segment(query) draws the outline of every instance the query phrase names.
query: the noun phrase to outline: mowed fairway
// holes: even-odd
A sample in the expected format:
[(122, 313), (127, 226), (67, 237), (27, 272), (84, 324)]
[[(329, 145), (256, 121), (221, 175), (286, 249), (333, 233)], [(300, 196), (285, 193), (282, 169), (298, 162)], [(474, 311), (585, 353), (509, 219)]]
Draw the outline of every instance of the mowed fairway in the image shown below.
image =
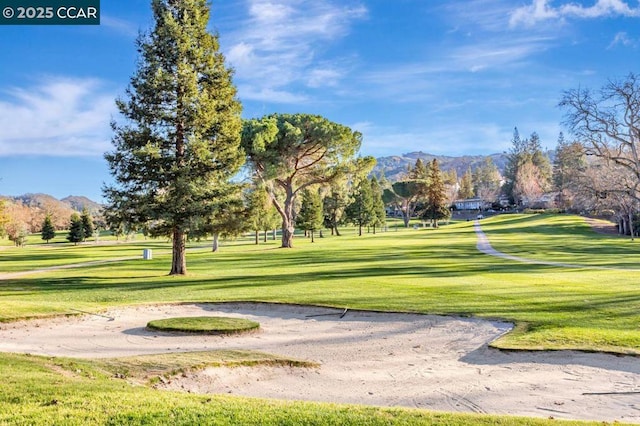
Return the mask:
[[(60, 262), (59, 253), (70, 253), (70, 263), (138, 255), (137, 259), (74, 269), (53, 271), (2, 281), (0, 285), (0, 318), (4, 321), (38, 315), (75, 313), (74, 309), (95, 311), (111, 306), (146, 303), (233, 301), (269, 301), (392, 311), (469, 315), (513, 321), (519, 325), (517, 330), (495, 344), (501, 347), (539, 349), (578, 349), (640, 354), (640, 290), (637, 283), (640, 255), (640, 244), (623, 238), (595, 234), (581, 218), (573, 216), (543, 216), (505, 215), (483, 220), (482, 225), (494, 248), (503, 252), (527, 258), (585, 265), (584, 269), (521, 263), (488, 256), (477, 251), (473, 222), (456, 223), (439, 229), (409, 229), (357, 236), (349, 230), (341, 237), (328, 237), (312, 243), (298, 236), (294, 250), (279, 249), (277, 242), (255, 245), (248, 241), (230, 242), (213, 254), (204, 243), (188, 253), (189, 276), (183, 278), (167, 276), (170, 261), (168, 247), (157, 240), (145, 243), (155, 250), (153, 260), (141, 260), (140, 255), (144, 243), (139, 241), (134, 246), (120, 245), (11, 249), (0, 252), (3, 261), (8, 260), (13, 270), (28, 270), (50, 265), (52, 258)], [(14, 256), (20, 260), (18, 269), (11, 261)], [(590, 269), (605, 266), (612, 269)]]
[[(637, 287), (639, 242), (593, 233), (580, 217), (571, 216), (504, 215), (482, 221), (482, 227), (495, 249), (525, 258), (582, 265), (586, 268), (566, 268), (509, 261), (478, 252), (473, 222), (458, 222), (440, 229), (401, 230), (358, 237), (350, 230), (341, 237), (327, 237), (312, 243), (298, 236), (295, 250), (279, 249), (277, 241), (257, 246), (246, 240), (228, 243), (216, 254), (196, 242), (188, 257), (188, 277), (167, 277), (170, 261), (167, 244), (158, 240), (127, 245), (38, 247), (0, 250), (3, 266), (8, 261), (12, 271), (37, 269), (51, 264), (57, 253), (74, 250), (70, 262), (126, 257), (148, 245), (154, 249), (154, 260), (135, 259), (74, 269), (51, 271), (0, 281), (0, 317), (4, 321), (37, 316), (93, 312), (119, 305), (184, 302), (267, 301), (392, 311), (466, 315), (513, 321), (517, 329), (494, 343), (497, 347), (519, 349), (575, 349), (640, 354), (640, 292)], [(377, 422), (400, 420), (409, 423), (429, 422), (435, 418), (420, 412), (370, 409), (356, 410), (311, 404), (293, 405), (236, 399), (207, 398), (139, 390), (100, 378), (95, 366), (71, 367), (77, 374), (59, 376), (47, 366), (58, 365), (61, 361), (2, 354), (0, 369), (13, 385), (0, 398), (5, 413), (18, 412), (25, 419), (45, 422), (44, 413), (83, 419), (77, 404), (88, 398), (86, 420), (100, 422), (113, 415), (108, 400), (113, 400), (128, 417), (117, 417), (118, 422), (162, 422), (170, 413), (179, 424), (216, 419), (214, 411), (225, 405), (224, 416), (237, 416), (243, 404), (248, 407), (245, 421), (255, 420), (251, 413), (265, 411), (277, 423), (283, 424), (282, 410), (291, 410), (291, 423), (319, 424)], [(447, 424), (496, 423), (513, 424), (515, 419), (446, 416)], [(70, 407), (60, 402), (50, 382), (60, 381), (73, 402)], [(135, 395), (149, 401), (146, 409), (125, 401)], [(517, 423), (538, 424), (544, 421), (521, 421)], [(14, 256), (21, 258), (19, 263), (11, 263)]]

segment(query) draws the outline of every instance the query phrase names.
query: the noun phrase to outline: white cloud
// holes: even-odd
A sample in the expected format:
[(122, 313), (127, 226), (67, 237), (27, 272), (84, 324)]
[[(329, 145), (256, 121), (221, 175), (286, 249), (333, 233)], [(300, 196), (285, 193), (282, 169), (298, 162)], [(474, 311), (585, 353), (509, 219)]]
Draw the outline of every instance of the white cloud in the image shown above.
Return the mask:
[[(263, 100), (265, 93), (276, 92), (291, 92), (290, 86), (296, 85), (317, 88), (325, 84), (334, 85), (341, 79), (345, 68), (331, 64), (340, 62), (341, 58), (325, 59), (321, 68), (314, 64), (326, 53), (328, 44), (343, 37), (348, 33), (353, 22), (365, 18), (367, 14), (366, 8), (358, 3), (350, 2), (338, 2), (334, 0), (247, 0), (249, 18), (239, 23), (239, 29), (227, 36), (230, 42), (225, 55), (236, 71), (236, 78), (240, 83), (239, 95), (241, 99), (252, 100)], [(294, 95), (282, 98), (286, 102), (294, 102), (306, 99), (305, 95)]]
[(116, 18), (106, 14), (101, 14), (100, 18), (100, 22), (101, 26), (108, 28), (118, 33), (127, 37), (133, 38), (138, 36), (140, 29), (137, 25), (131, 22), (122, 19)]
[(511, 27), (515, 27), (519, 25), (530, 27), (541, 21), (571, 18), (591, 19), (595, 18), (615, 16), (636, 17), (640, 17), (640, 7), (633, 7), (623, 0), (598, 0), (591, 6), (586, 7), (582, 5), (574, 3), (570, 3), (555, 7), (550, 4), (550, 0), (533, 0), (532, 4), (521, 7), (512, 12), (509, 23)]
[(308, 102), (308, 97), (302, 94), (290, 92), (292, 91), (272, 89), (264, 87), (262, 88), (249, 85), (238, 85), (238, 90), (242, 97), (246, 99), (250, 99), (256, 101), (284, 104), (300, 104)]
[(100, 82), (92, 79), (75, 79), (54, 78), (46, 79), (38, 86), (26, 88), (8, 88), (2, 92), (6, 95), (0, 98), (0, 156), (23, 155), (76, 156), (100, 156), (110, 148), (110, 120), (116, 111), (114, 100), (115, 94), (105, 92)]
[(638, 41), (631, 38), (629, 36), (626, 32), (618, 32), (608, 47), (610, 49), (618, 45), (621, 45), (627, 47), (635, 47), (638, 45)]
[[(504, 127), (491, 123), (459, 123), (455, 126), (445, 123), (422, 129), (416, 128), (410, 131), (404, 131), (396, 128), (379, 126), (366, 122), (352, 124), (351, 128), (360, 131), (363, 135), (363, 143), (361, 151), (363, 155), (372, 155), (376, 157), (392, 155), (399, 155), (419, 151), (439, 155), (465, 155), (482, 154), (502, 152), (508, 149), (514, 128), (509, 126)], [(473, 132), (469, 132), (469, 128), (473, 128)]]
[(515, 37), (511, 39), (496, 39), (469, 45), (463, 46), (453, 51), (450, 55), (451, 63), (459, 70), (467, 70), (473, 72), (507, 66), (515, 63), (519, 63), (534, 54), (542, 51), (546, 49), (551, 41), (549, 37)]
[(332, 87), (336, 87), (344, 72), (340, 69), (333, 67), (320, 67), (322, 68), (311, 69), (309, 70), (307, 82), (307, 86), (313, 88)]

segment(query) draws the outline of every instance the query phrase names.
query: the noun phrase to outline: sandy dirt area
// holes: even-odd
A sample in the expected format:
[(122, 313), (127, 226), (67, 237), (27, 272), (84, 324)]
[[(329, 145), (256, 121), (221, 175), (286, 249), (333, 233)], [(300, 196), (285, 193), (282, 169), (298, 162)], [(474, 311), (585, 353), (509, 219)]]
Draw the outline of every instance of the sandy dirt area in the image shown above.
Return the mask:
[[(237, 349), (255, 350), (319, 363), (318, 368), (264, 367), (214, 368), (172, 379), (165, 389), (204, 393), (219, 393), (272, 398), (425, 408), (435, 410), (506, 414), (573, 419), (614, 420), (640, 423), (640, 362), (639, 358), (565, 351), (555, 352), (503, 352), (488, 348), (487, 344), (511, 329), (511, 324), (474, 319), (425, 315), (349, 311), (341, 318), (342, 310), (313, 307), (269, 304), (229, 303), (223, 304), (169, 305), (123, 308), (96, 315), (5, 324), (0, 328), (0, 351), (91, 358), (202, 350)], [(259, 332), (236, 336), (196, 336), (149, 331), (144, 327), (149, 320), (171, 316), (223, 315), (252, 319), (262, 324)]]

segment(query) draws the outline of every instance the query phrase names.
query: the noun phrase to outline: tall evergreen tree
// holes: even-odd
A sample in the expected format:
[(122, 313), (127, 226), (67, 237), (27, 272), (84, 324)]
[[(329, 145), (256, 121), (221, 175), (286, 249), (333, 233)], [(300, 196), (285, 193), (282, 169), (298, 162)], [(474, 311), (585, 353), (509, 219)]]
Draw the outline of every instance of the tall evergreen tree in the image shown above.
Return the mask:
[(386, 213), (385, 204), (382, 197), (383, 191), (380, 184), (375, 176), (373, 176), (370, 181), (371, 185), (372, 199), (372, 219), (370, 224), (373, 228), (373, 233), (376, 234), (376, 228), (382, 228), (386, 223)]
[(94, 227), (93, 220), (89, 212), (86, 208), (83, 208), (82, 212), (81, 213), (81, 218), (83, 226), (83, 233), (84, 237), (83, 241), (92, 236), (94, 232)]
[(474, 190), (473, 181), (473, 177), (472, 173), (471, 168), (468, 168), (464, 175), (462, 177), (460, 183), (460, 187), (458, 193), (458, 197), (463, 200), (466, 199), (473, 198), (475, 194)]
[(103, 189), (111, 210), (117, 210), (131, 224), (151, 223), (150, 234), (168, 236), (172, 239), (173, 253), (170, 274), (186, 274), (185, 241), (195, 218), (210, 218), (218, 207), (216, 200), (228, 186), (224, 184), (238, 171), (244, 160), (240, 147), (241, 107), (231, 80), (232, 73), (225, 65), (224, 57), (219, 51), (218, 37), (207, 32), (210, 12), (207, 0), (152, 0), (154, 27), (148, 35), (141, 36), (138, 41), (139, 60), (137, 69), (130, 82), (126, 99), (117, 101), (118, 108), (127, 123), (113, 125), (115, 150), (105, 155), (117, 184)]
[(332, 235), (341, 236), (338, 227), (343, 221), (344, 213), (346, 208), (350, 201), (349, 194), (349, 190), (347, 186), (347, 179), (338, 180), (331, 184), (329, 188), (328, 193), (323, 199), (324, 227), (330, 229)]
[(446, 190), (439, 165), (436, 159), (433, 159), (429, 168), (429, 185), (427, 191), (427, 197), (425, 207), (421, 218), (430, 220), (435, 228), (439, 227), (438, 220), (450, 218), (450, 212), (446, 200)]
[(500, 190), (500, 182), (501, 176), (491, 157), (486, 157), (482, 165), (476, 168), (475, 172), (473, 174), (473, 179), (474, 191), (477, 197), (481, 199), (484, 202), (492, 202), (496, 200)]
[(45, 240), (47, 244), (51, 239), (55, 238), (56, 233), (55, 230), (51, 217), (48, 213), (44, 219), (41, 232), (42, 240)]
[[(539, 137), (534, 131), (528, 139), (521, 139), (516, 127), (512, 141), (512, 146), (507, 157), (507, 164), (505, 168), (505, 184), (503, 188), (504, 193), (516, 204), (523, 201), (520, 196), (522, 195), (521, 189), (525, 187), (531, 188), (536, 187), (542, 193), (550, 189), (552, 173), (551, 165), (548, 156), (543, 152)], [(528, 179), (534, 179), (536, 182), (518, 182), (518, 177)], [(520, 170), (524, 165), (526, 170), (522, 171)]]
[(348, 205), (345, 213), (350, 222), (358, 226), (358, 235), (361, 236), (363, 226), (367, 226), (371, 223), (373, 216), (373, 198), (371, 189), (371, 185), (368, 179), (364, 178), (353, 188), (352, 200), (354, 201)]
[(314, 242), (314, 231), (321, 229), (323, 225), (323, 218), (322, 199), (318, 191), (313, 188), (308, 188), (303, 191), (301, 208), (296, 217), (296, 226), (303, 230), (310, 232), (311, 238), (311, 242)]
[(67, 236), (67, 240), (77, 245), (78, 243), (83, 241), (85, 237), (84, 233), (84, 229), (83, 222), (81, 216), (76, 213), (71, 215), (70, 221), (69, 232)]
[(582, 144), (578, 142), (567, 142), (562, 132), (560, 132), (557, 143), (555, 156), (553, 166), (553, 182), (555, 190), (559, 192), (559, 206), (562, 208), (568, 208), (572, 207), (572, 201), (579, 190), (580, 184), (580, 179), (587, 167), (585, 150)]

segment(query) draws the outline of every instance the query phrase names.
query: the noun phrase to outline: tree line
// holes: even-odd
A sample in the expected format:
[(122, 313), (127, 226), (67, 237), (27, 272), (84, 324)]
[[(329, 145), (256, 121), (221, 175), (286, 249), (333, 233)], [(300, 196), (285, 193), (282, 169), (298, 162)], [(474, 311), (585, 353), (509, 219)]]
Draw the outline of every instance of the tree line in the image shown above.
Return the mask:
[[(154, 24), (151, 30), (138, 38), (139, 60), (124, 97), (116, 101), (122, 120), (112, 123), (114, 150), (104, 154), (116, 183), (103, 187), (103, 192), (109, 203), (105, 211), (106, 220), (116, 229), (140, 228), (152, 236), (167, 236), (171, 238), (173, 256), (170, 274), (187, 274), (185, 246), (187, 238), (209, 234), (214, 236), (214, 250), (218, 237), (239, 233), (244, 223), (253, 223), (255, 228), (271, 227), (276, 220), (268, 213), (256, 218), (246, 206), (259, 211), (270, 205), (279, 215), (282, 248), (292, 248), (295, 226), (307, 229), (312, 234), (326, 221), (335, 233), (344, 213), (361, 228), (368, 225), (377, 228), (384, 226), (382, 197), (383, 189), (365, 177), (376, 160), (358, 155), (362, 140), (361, 133), (317, 115), (307, 114), (271, 114), (260, 118), (241, 120), (241, 107), (231, 73), (219, 48), (218, 36), (207, 32), (210, 10), (206, 0), (153, 0), (152, 7)], [(439, 200), (431, 197), (435, 204), (426, 206), (425, 210), (436, 223), (444, 215)], [(243, 166), (254, 192), (247, 202), (247, 185), (234, 180)], [(422, 177), (437, 184), (435, 175)], [(344, 189), (345, 185), (352, 189), (349, 196)], [(324, 195), (327, 204), (319, 202)]]
[[(257, 233), (280, 223), (282, 248), (292, 248), (295, 226), (309, 231), (312, 238), (321, 225), (338, 234), (338, 225), (346, 220), (357, 225), (361, 234), (363, 226), (378, 229), (383, 226), (382, 207), (393, 206), (407, 224), (415, 215), (436, 225), (448, 216), (455, 197), (472, 194), (486, 201), (501, 193), (513, 204), (529, 203), (554, 184), (561, 185), (566, 203), (570, 199), (569, 190), (578, 184), (575, 171), (566, 172), (570, 164), (557, 164), (553, 170), (536, 133), (522, 140), (516, 129), (502, 182), (490, 160), (480, 168), (466, 173), (458, 182), (457, 176), (440, 171), (437, 161), (415, 164), (401, 181), (391, 183), (367, 177), (375, 159), (358, 156), (363, 136), (358, 132), (320, 116), (309, 114), (273, 114), (243, 121), (232, 72), (219, 49), (218, 37), (207, 30), (211, 10), (207, 0), (152, 0), (153, 27), (138, 37), (138, 63), (124, 96), (115, 101), (121, 118), (112, 122), (113, 150), (105, 154), (114, 183), (103, 186), (103, 194), (108, 201), (104, 218), (115, 232), (141, 231), (150, 236), (168, 236), (172, 242), (172, 262), (170, 274), (187, 274), (185, 250), (187, 239), (213, 235), (215, 248), (219, 237), (236, 235), (250, 225)], [(635, 75), (624, 82), (608, 85), (598, 97), (585, 90), (567, 91), (560, 105), (568, 109), (567, 124), (577, 138), (583, 154), (598, 159), (579, 167), (581, 191), (588, 187), (595, 198), (614, 202), (619, 211), (636, 211), (639, 198), (640, 164), (637, 151), (638, 131), (638, 93)], [(559, 151), (578, 147), (563, 143)], [(238, 182), (238, 175), (246, 176), (248, 182)], [(562, 152), (557, 158), (568, 158), (571, 154)]]

